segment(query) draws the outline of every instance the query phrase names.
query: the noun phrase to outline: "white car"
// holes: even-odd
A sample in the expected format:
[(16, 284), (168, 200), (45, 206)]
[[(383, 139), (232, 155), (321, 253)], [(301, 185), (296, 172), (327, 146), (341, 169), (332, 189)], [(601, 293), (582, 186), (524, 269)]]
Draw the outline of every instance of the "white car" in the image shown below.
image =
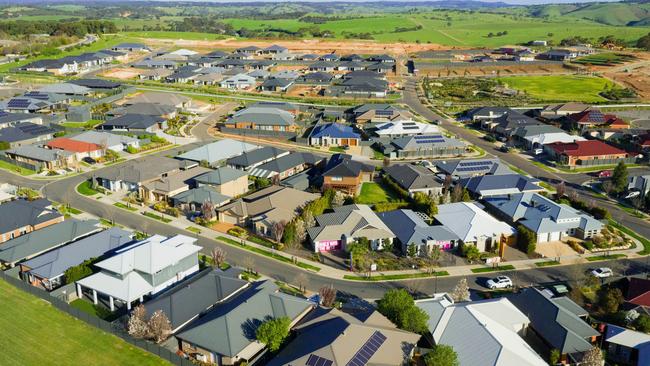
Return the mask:
[(513, 287), (513, 285), (512, 281), (509, 277), (505, 276), (498, 276), (498, 277), (491, 279), (487, 281), (487, 287), (490, 289), (498, 289), (509, 288)]
[(600, 267), (602, 268), (598, 268), (591, 271), (591, 275), (598, 278), (605, 278), (613, 276), (613, 272), (610, 268), (606, 267)]

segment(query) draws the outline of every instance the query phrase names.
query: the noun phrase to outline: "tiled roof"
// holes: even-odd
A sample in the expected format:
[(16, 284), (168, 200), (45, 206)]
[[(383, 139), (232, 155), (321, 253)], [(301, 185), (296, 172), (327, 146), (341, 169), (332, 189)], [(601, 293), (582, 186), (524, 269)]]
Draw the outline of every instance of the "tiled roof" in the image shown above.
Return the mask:
[(563, 143), (559, 142), (550, 144), (547, 145), (557, 153), (575, 157), (588, 156), (617, 155), (626, 154), (626, 152), (603, 142), (598, 140), (589, 140), (587, 141), (580, 141), (569, 143)]
[(56, 149), (60, 149), (73, 152), (91, 152), (103, 149), (97, 144), (74, 140), (67, 138), (58, 138), (47, 143), (46, 146)]

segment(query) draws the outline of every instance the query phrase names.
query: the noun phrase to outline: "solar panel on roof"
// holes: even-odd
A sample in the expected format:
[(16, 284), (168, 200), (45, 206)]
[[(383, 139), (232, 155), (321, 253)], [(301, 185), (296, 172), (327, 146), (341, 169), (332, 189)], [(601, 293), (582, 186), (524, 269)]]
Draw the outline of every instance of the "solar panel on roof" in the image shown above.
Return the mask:
[(347, 366), (365, 366), (372, 357), (386, 340), (387, 338), (380, 331), (375, 331), (372, 335), (347, 364)]
[(485, 165), (486, 166), (491, 165), (494, 163), (491, 161), (476, 161), (472, 162), (463, 162), (459, 163), (459, 166), (481, 166)]
[(377, 110), (375, 113), (376, 116), (391, 116), (393, 114), (392, 110)]
[(13, 98), (15, 99), (11, 99), (8, 103), (7, 106), (11, 108), (25, 108), (29, 106), (30, 105), (30, 101), (27, 99), (19, 99)]
[(416, 126), (410, 126), (404, 125), (403, 128), (405, 130), (416, 130), (420, 128)]
[(311, 354), (306, 362), (306, 366), (329, 366), (333, 364), (333, 361), (330, 360), (322, 357)]

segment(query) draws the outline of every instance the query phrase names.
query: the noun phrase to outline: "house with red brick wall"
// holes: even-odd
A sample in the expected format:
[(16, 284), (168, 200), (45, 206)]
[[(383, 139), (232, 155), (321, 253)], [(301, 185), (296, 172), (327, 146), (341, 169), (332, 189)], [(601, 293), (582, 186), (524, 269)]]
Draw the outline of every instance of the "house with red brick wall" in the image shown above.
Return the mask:
[(598, 165), (615, 164), (619, 161), (628, 157), (628, 155), (625, 151), (598, 140), (589, 140), (585, 141), (577, 141), (568, 143), (558, 142), (544, 145), (545, 152), (560, 164), (572, 167), (579, 165)]
[(0, 204), (0, 244), (28, 233), (42, 228), (62, 222), (65, 216), (54, 210), (51, 202), (45, 199), (39, 199), (31, 201), (19, 199)]

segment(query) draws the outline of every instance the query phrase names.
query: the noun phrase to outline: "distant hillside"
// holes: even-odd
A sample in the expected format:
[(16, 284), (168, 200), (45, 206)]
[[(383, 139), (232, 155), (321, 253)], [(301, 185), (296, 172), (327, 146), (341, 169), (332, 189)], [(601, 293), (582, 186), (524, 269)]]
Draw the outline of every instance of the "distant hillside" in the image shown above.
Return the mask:
[(643, 2), (602, 3), (575, 4), (559, 5), (538, 5), (528, 7), (528, 11), (531, 16), (543, 18), (574, 18), (591, 20), (598, 23), (617, 26), (647, 26), (650, 22), (650, 1)]

